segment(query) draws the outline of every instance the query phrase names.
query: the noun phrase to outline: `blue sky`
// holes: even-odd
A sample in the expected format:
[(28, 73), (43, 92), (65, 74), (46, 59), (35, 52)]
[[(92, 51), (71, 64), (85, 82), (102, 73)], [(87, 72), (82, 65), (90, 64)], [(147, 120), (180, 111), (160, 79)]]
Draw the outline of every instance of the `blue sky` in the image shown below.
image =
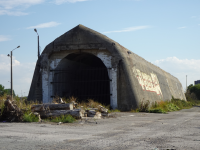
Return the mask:
[(192, 84), (196, 80), (200, 80), (200, 8), (200, 0), (0, 0), (0, 84), (3, 84), (6, 88), (10, 88), (10, 59), (6, 56), (11, 50), (20, 45), (21, 47), (14, 51), (14, 89), (18, 95), (27, 95), (29, 90), (37, 57), (37, 35), (32, 29), (37, 28), (40, 38), (41, 51), (45, 46), (56, 38), (79, 24), (82, 24), (88, 27), (104, 34), (145, 59), (157, 65), (178, 78), (185, 88), (185, 76), (188, 75), (188, 84)]

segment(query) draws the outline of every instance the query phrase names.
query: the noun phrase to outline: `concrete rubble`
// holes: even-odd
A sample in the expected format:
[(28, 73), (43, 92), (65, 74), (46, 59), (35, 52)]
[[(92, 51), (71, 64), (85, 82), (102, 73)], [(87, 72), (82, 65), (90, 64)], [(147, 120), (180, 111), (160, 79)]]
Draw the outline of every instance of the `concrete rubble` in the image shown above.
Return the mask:
[(34, 113), (38, 113), (42, 119), (52, 117), (57, 117), (61, 115), (66, 115), (68, 114), (72, 116), (77, 119), (81, 119), (87, 117), (92, 117), (98, 119), (102, 118), (103, 117), (107, 117), (109, 116), (108, 111), (109, 110), (103, 107), (104, 106), (99, 105), (98, 108), (85, 108), (85, 109), (82, 107), (77, 108), (77, 103), (75, 103), (74, 101), (70, 103), (63, 103), (65, 102), (60, 103), (48, 104), (32, 105), (31, 110)]

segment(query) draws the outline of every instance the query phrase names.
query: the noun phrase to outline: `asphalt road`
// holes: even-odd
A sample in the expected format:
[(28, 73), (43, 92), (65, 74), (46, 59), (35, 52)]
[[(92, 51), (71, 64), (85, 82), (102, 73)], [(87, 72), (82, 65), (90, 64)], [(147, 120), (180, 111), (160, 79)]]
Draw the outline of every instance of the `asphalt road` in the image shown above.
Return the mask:
[(59, 125), (52, 123), (0, 123), (0, 149), (13, 150), (38, 150), (42, 149), (44, 150), (48, 149), (53, 150), (65, 149), (76, 150), (122, 150), (126, 149), (131, 150), (164, 150), (168, 149), (185, 150), (200, 150), (200, 107), (193, 107), (193, 108), (176, 112), (171, 112), (167, 114), (134, 113), (116, 113), (116, 117), (98, 120), (77, 121), (76, 123), (70, 124), (63, 124)]

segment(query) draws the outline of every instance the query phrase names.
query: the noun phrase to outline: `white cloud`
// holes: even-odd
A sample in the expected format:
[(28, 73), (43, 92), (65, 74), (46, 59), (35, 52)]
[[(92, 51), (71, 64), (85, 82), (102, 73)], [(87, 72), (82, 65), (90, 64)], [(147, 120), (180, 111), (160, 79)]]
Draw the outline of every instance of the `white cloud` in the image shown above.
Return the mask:
[(8, 36), (0, 35), (0, 42), (4, 41), (8, 41), (11, 40)]
[[(28, 94), (32, 79), (35, 66), (35, 63), (20, 63), (14, 56), (13, 58), (13, 87), (16, 94), (21, 95), (21, 89), (23, 92), (27, 92), (25, 94), (26, 97)], [(1, 81), (0, 84), (4, 85), (6, 89), (7, 88), (10, 88), (10, 57), (6, 56), (7, 55), (0, 54), (0, 77)], [(24, 96), (24, 93), (23, 94)]]
[(120, 30), (115, 31), (111, 31), (103, 32), (104, 34), (111, 33), (115, 33), (126, 32), (137, 31), (138, 30), (150, 28), (150, 26), (134, 26), (136, 27), (131, 27)]
[(45, 1), (46, 0), (0, 0), (0, 15), (12, 15), (16, 16), (27, 15), (28, 13), (23, 12), (24, 10), (25, 9), (33, 5), (39, 4)]
[(0, 10), (0, 15), (4, 15), (17, 16), (28, 15), (28, 13), (25, 13), (20, 11), (16, 11), (4, 10)]
[(60, 25), (60, 23), (54, 22), (46, 22), (48, 23), (44, 23), (34, 26), (27, 27), (27, 29), (38, 28), (45, 28), (54, 27)]
[(178, 29), (183, 29), (187, 27), (185, 26), (181, 27), (178, 27)]
[(78, 2), (89, 1), (87, 0), (56, 0), (53, 2), (57, 5), (60, 5), (64, 3), (68, 3), (66, 2), (70, 3), (74, 3)]
[(192, 16), (191, 18), (196, 18), (196, 16)]
[(188, 76), (188, 80), (187, 85), (192, 84), (194, 84), (194, 81), (199, 80), (200, 80), (200, 62), (200, 58), (199, 60), (191, 59), (180, 59), (176, 57), (167, 57), (169, 58), (158, 60), (157, 60), (154, 62), (153, 63), (158, 66), (162, 69), (168, 72), (178, 78), (180, 82), (181, 82), (184, 89), (186, 88), (186, 75)]

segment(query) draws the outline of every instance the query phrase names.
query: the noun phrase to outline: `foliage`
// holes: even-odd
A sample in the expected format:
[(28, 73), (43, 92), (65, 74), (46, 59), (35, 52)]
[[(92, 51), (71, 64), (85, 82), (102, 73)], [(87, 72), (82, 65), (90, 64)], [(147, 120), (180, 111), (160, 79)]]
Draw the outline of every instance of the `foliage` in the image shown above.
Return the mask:
[(25, 113), (23, 117), (23, 121), (26, 122), (38, 122), (39, 120), (38, 116), (35, 115), (31, 113)]
[(66, 123), (73, 123), (75, 121), (75, 117), (74, 119), (71, 115), (62, 115), (60, 116), (50, 120), (52, 122), (56, 122), (57, 123), (61, 122)]
[(164, 113), (173, 111), (177, 111), (182, 109), (186, 109), (190, 108), (195, 105), (200, 104), (200, 101), (198, 100), (194, 100), (191, 98), (188, 99), (188, 101), (177, 99), (176, 100), (173, 96), (171, 100), (172, 101), (157, 101), (150, 103), (150, 101), (146, 100), (148, 101), (143, 101), (139, 104), (139, 108), (135, 109), (136, 110), (131, 110), (131, 112), (142, 112), (159, 113)]
[(200, 84), (199, 84), (192, 86), (188, 87), (188, 88), (190, 92), (191, 93), (195, 93), (197, 97), (198, 100), (200, 100)]
[(3, 96), (5, 94), (5, 90), (3, 85), (0, 84), (0, 96)]
[(187, 88), (187, 90), (190, 90), (193, 86), (193, 84), (190, 84)]
[[(12, 94), (11, 93), (11, 89), (5, 89), (5, 93), (8, 95)], [(15, 98), (16, 94), (15, 96), (15, 91), (13, 89), (13, 95)]]
[(184, 101), (186, 100), (175, 99), (172, 97), (171, 101), (161, 101), (152, 103), (151, 108), (150, 107), (149, 112), (158, 113), (162, 113), (174, 111), (178, 111), (178, 110), (191, 108), (194, 104), (190, 102)]
[(117, 109), (112, 109), (114, 110), (108, 110), (108, 113), (118, 112), (122, 112), (121, 111)]
[(4, 101), (6, 100), (6, 96), (5, 92), (3, 96), (2, 94), (0, 97), (0, 105), (1, 113), (0, 116), (3, 112), (4, 108)]

